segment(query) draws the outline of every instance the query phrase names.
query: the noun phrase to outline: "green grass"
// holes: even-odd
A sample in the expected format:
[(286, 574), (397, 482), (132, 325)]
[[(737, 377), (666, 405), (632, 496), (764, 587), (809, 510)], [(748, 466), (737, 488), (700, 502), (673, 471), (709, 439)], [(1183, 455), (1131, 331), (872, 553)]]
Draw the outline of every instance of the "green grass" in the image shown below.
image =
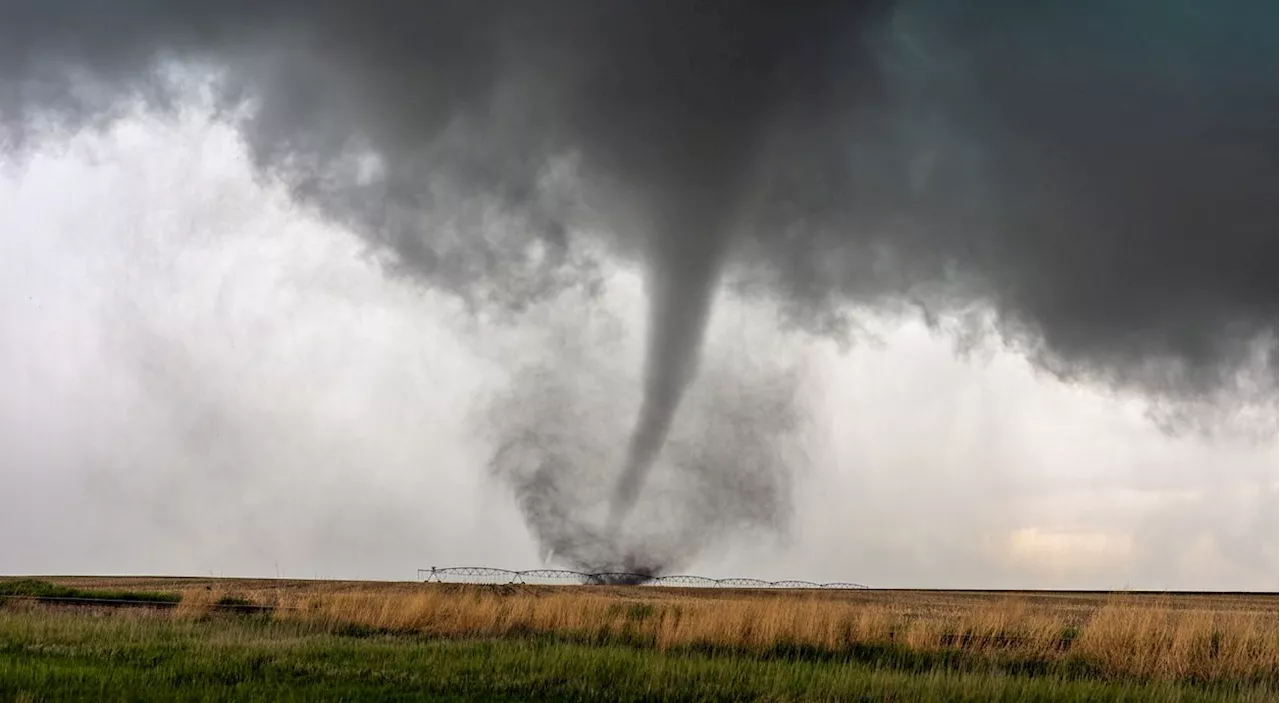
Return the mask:
[(181, 594), (170, 592), (118, 591), (110, 590), (88, 590), (62, 586), (36, 579), (17, 579), (13, 580), (0, 580), (0, 604), (9, 597), (134, 602), (149, 602), (175, 604), (181, 600)]
[(942, 669), (916, 673), (849, 660), (756, 657), (689, 652), (665, 652), (621, 646), (593, 646), (541, 639), (485, 641), (432, 640), (419, 637), (364, 633), (340, 634), (304, 624), (276, 621), (267, 616), (174, 619), (154, 612), (88, 616), (40, 609), (0, 607), (0, 701), (158, 701), (311, 701), (315, 700), (574, 701), (802, 701), (1196, 701), (1275, 700), (1275, 686), (1202, 687), (1166, 682), (1129, 682)]

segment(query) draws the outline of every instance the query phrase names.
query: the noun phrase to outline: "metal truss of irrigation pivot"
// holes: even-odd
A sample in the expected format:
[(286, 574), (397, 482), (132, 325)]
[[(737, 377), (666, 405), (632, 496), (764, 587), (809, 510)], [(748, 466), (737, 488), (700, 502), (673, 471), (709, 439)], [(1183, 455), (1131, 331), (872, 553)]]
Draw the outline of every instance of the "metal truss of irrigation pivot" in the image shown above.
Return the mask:
[(748, 578), (731, 578), (717, 579), (693, 575), (675, 575), (659, 576), (621, 572), (588, 573), (561, 569), (538, 569), (518, 571), (491, 567), (433, 567), (418, 570), (419, 579), (428, 582), (532, 584), (558, 583), (588, 585), (628, 585), (739, 588), (812, 589), (852, 590), (870, 588), (864, 585), (848, 582), (821, 583), (799, 580), (770, 581)]

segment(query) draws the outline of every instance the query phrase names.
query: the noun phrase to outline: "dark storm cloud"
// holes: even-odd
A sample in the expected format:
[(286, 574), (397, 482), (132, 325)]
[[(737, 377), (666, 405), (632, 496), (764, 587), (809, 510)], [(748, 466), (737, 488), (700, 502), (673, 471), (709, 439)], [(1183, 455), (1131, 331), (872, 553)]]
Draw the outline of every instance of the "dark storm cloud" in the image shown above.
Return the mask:
[[(0, 104), (12, 137), (40, 118), (80, 124), (114, 112), (124, 95), (163, 105), (170, 85), (156, 73), (171, 60), (202, 62), (223, 72), (221, 100), (253, 110), (236, 114), (259, 165), (308, 201), (394, 254), (394, 267), (480, 304), (512, 309), (597, 279), (593, 258), (602, 250), (641, 260), (647, 268), (651, 311), (643, 399), (614, 503), (624, 515), (666, 439), (697, 364), (712, 295), (727, 266), (736, 284), (782, 298), (799, 321), (830, 328), (848, 304), (919, 304), (931, 315), (951, 313), (978, 299), (996, 308), (998, 329), (1048, 369), (1183, 402), (1241, 387), (1237, 370), (1251, 362), (1262, 369), (1242, 385), (1275, 403), (1277, 303), (1272, 299), (1276, 150), (1275, 5), (1108, 1), (1037, 3), (906, 0), (897, 3), (625, 2), (483, 0), (426, 2), (27, 2), (6, 3), (0, 26)], [(582, 243), (593, 232), (604, 246)]]
[[(1274, 5), (1236, 2), (1230, 9), (1201, 3), (977, 3), (943, 12), (923, 2), (903, 9), (883, 78), (892, 90), (884, 108), (864, 110), (841, 141), (851, 154), (841, 175), (824, 178), (847, 186), (823, 214), (817, 200), (758, 235), (759, 256), (774, 265), (764, 274), (807, 301), (899, 295), (903, 288), (916, 288), (925, 304), (956, 304), (956, 293), (982, 296), (995, 303), (1004, 331), (1020, 339), (1040, 362), (1056, 371), (1174, 396), (1197, 395), (1231, 383), (1238, 365), (1263, 350), (1264, 384), (1274, 398), (1276, 301), (1270, 295), (1275, 284), (1276, 120)], [(830, 190), (811, 180), (797, 189), (803, 198)], [(786, 227), (806, 213), (818, 226)]]
[[(549, 158), (575, 152), (588, 192), (616, 186), (626, 203), (607, 213), (614, 234), (653, 241), (620, 245), (663, 263), (674, 298), (702, 299), (701, 286), (682, 281), (712, 275), (730, 230), (748, 231), (743, 263), (787, 294), (814, 306), (902, 295), (903, 289), (944, 280), (993, 299), (1007, 322), (1035, 334), (1045, 360), (1122, 381), (1142, 378), (1143, 363), (1158, 357), (1185, 364), (1188, 380), (1213, 381), (1252, 336), (1274, 337), (1276, 302), (1270, 297), (1276, 101), (1273, 5), (1095, 1), (1076, 3), (810, 3), (801, 11), (766, 3), (480, 2), (31, 2), (6, 3), (0, 38), (3, 108), (11, 129), (41, 111), (72, 119), (97, 115), (125, 90), (160, 95), (154, 68), (165, 58), (206, 60), (227, 70), (229, 91), (258, 105), (244, 127), (264, 165), (398, 251), (403, 265), (459, 288), (492, 286), (521, 265), (549, 276), (557, 256), (528, 253), (533, 237), (558, 252), (579, 209), (548, 191)], [(371, 148), (384, 163), (376, 178), (359, 178), (346, 155), (356, 148)], [(486, 232), (495, 207), (521, 234)], [(443, 224), (426, 213), (445, 200), (459, 216)]]

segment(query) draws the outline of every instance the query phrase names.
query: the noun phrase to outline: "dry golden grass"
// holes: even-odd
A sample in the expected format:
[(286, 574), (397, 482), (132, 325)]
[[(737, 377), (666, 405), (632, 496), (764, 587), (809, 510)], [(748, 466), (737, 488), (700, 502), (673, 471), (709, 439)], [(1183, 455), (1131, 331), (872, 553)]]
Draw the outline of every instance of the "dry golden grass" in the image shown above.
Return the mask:
[(181, 590), (181, 599), (173, 612), (176, 617), (185, 618), (197, 618), (206, 616), (213, 612), (215, 604), (224, 594), (222, 590), (215, 591), (210, 587), (189, 587)]
[[(177, 584), (185, 597), (175, 612), (178, 616), (207, 615), (221, 597), (232, 595), (275, 607), (276, 618), (448, 637), (498, 637), (543, 634), (597, 641), (626, 641), (658, 648), (705, 647), (761, 653), (782, 646), (837, 653), (863, 646), (903, 647), (918, 652), (960, 651), (994, 659), (1057, 662), (1072, 658), (1104, 676), (1211, 681), (1237, 680), (1274, 681), (1280, 672), (1280, 629), (1276, 596), (1241, 594), (1161, 594), (1002, 593), (897, 591), (767, 591), (633, 587), (492, 587), (439, 584), (378, 584), (306, 582), (194, 582)], [(102, 586), (121, 587), (119, 579)], [(138, 584), (153, 589), (162, 584)]]
[(1205, 680), (1276, 678), (1280, 648), (1275, 603), (1250, 610), (1187, 607), (1156, 596), (1113, 596), (1085, 615), (1017, 596), (989, 598), (969, 607), (922, 613), (894, 607), (892, 603), (851, 603), (796, 591), (768, 599), (757, 596), (708, 598), (673, 594), (665, 598), (631, 597), (588, 589), (488, 589), (419, 587), (403, 590), (279, 593), (275, 598), (277, 617), (451, 637), (498, 637), (532, 633), (589, 638), (614, 638), (649, 644), (662, 649), (692, 646), (764, 652), (782, 644), (838, 652), (860, 645), (902, 645), (921, 652), (959, 649), (1002, 657), (1052, 661), (1072, 656), (1091, 664), (1106, 675)]

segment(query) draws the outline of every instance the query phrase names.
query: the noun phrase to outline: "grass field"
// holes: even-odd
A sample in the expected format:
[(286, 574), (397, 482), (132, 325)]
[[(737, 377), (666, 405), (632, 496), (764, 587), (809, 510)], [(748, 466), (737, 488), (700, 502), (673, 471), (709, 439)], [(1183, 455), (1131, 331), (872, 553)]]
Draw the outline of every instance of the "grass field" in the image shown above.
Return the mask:
[(499, 587), (321, 582), (54, 578), (59, 589), (181, 593), (180, 603), (128, 608), (85, 601), (51, 604), (12, 598), (0, 607), (0, 700), (411, 700), (1047, 700), (1276, 700), (1279, 651), (1276, 596), (868, 591), (750, 591), (624, 587)]

